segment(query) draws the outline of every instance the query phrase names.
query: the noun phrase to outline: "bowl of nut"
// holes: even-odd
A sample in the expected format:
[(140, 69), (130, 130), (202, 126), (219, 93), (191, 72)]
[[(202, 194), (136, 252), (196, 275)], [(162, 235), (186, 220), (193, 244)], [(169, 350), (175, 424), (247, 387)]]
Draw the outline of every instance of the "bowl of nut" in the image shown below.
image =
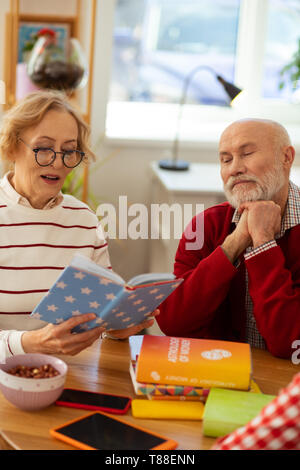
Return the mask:
[(65, 362), (53, 356), (41, 354), (25, 354), (23, 355), (18, 355), (7, 358), (5, 363), (0, 365), (0, 389), (7, 400), (22, 410), (38, 410), (46, 407), (55, 402), (63, 390), (67, 372), (67, 366)]

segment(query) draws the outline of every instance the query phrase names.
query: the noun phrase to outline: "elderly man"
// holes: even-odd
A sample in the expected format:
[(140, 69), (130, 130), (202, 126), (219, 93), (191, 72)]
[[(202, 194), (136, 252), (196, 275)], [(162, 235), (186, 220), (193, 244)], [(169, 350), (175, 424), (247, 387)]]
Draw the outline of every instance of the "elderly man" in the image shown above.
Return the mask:
[[(162, 331), (167, 335), (219, 339), (248, 342), (254, 347), (268, 349), (273, 355), (287, 358), (292, 356), (294, 341), (300, 338), (300, 189), (288, 180), (295, 153), (286, 130), (278, 123), (266, 120), (248, 119), (238, 121), (230, 125), (222, 134), (219, 145), (221, 173), (228, 202), (207, 209), (204, 213), (204, 244), (200, 250), (187, 250), (187, 236), (183, 234), (176, 255), (174, 273), (186, 280), (160, 307), (161, 313), (157, 320)], [(197, 215), (192, 222), (192, 227), (197, 227)]]

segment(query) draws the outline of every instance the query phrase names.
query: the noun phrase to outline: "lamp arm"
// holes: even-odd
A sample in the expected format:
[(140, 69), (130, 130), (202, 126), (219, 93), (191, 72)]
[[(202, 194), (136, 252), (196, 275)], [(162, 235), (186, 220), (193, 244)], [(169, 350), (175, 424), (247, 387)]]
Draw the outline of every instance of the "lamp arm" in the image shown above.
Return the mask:
[(213, 75), (217, 76), (217, 74), (211, 67), (204, 65), (200, 65), (191, 70), (191, 71), (185, 78), (183, 84), (181, 97), (179, 103), (179, 110), (177, 118), (177, 124), (175, 136), (173, 146), (173, 153), (172, 151), (173, 158), (173, 162), (178, 162), (178, 153), (179, 141), (180, 127), (183, 109), (184, 103), (185, 105), (188, 90), (190, 84), (196, 73), (200, 70), (206, 70), (210, 71)]

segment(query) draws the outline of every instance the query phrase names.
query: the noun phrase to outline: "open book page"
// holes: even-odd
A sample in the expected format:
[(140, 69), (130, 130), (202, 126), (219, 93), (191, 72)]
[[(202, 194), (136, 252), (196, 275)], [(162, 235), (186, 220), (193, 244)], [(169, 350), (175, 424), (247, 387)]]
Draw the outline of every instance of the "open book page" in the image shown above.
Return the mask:
[(162, 283), (139, 286), (131, 290), (125, 289), (122, 294), (118, 298), (118, 302), (113, 305), (112, 308), (102, 313), (102, 317), (105, 322), (108, 317), (112, 329), (118, 329), (117, 326), (121, 323), (123, 328), (127, 328), (146, 320), (151, 316), (153, 312), (176, 288), (184, 280), (180, 279), (175, 279), (177, 280)]
[(143, 274), (136, 276), (129, 281), (128, 284), (130, 286), (136, 286), (145, 284), (149, 284), (159, 282), (175, 280), (177, 278), (171, 273), (149, 273), (147, 274)]
[[(79, 269), (93, 273), (100, 276), (106, 277), (111, 280), (120, 284), (125, 284), (125, 280), (119, 275), (113, 271), (102, 267), (98, 265), (92, 261), (88, 258), (80, 254), (75, 255), (70, 264), (70, 265)], [(170, 281), (175, 279), (175, 276), (171, 273), (147, 273), (145, 274), (141, 274), (134, 277), (128, 282), (128, 286), (135, 286), (157, 282)]]
[(41, 301), (35, 308), (30, 316), (50, 323), (57, 324), (61, 323), (71, 317), (87, 313), (95, 313), (98, 317), (94, 320), (76, 327), (76, 332), (81, 331), (99, 326), (110, 327), (109, 319), (105, 323), (102, 317), (103, 311), (110, 308), (113, 303), (117, 301), (118, 297), (125, 291), (124, 286), (109, 279), (105, 276), (100, 276), (83, 269), (72, 266), (68, 266), (61, 274), (55, 283)]
[(98, 265), (83, 255), (77, 254), (73, 258), (70, 265), (79, 269), (104, 277), (120, 284), (125, 284), (124, 279), (113, 271)]
[(148, 317), (167, 296), (171, 294), (174, 290), (183, 280), (179, 279), (146, 285), (127, 286), (122, 278), (115, 273), (98, 265), (81, 255), (76, 255), (69, 266), (63, 270), (59, 277), (31, 314), (32, 317), (54, 324), (59, 324), (71, 317), (87, 313), (96, 313), (97, 319), (76, 327), (76, 332), (102, 325), (106, 330), (127, 328), (140, 323)]

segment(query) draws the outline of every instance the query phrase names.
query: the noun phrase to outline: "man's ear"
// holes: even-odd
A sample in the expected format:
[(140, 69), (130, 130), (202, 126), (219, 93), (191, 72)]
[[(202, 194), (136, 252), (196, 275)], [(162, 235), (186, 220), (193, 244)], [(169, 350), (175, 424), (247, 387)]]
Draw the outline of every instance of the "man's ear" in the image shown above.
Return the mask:
[(289, 168), (292, 166), (295, 156), (295, 150), (293, 146), (286, 146), (288, 147), (284, 147), (282, 151), (283, 153), (283, 163), (285, 167)]

